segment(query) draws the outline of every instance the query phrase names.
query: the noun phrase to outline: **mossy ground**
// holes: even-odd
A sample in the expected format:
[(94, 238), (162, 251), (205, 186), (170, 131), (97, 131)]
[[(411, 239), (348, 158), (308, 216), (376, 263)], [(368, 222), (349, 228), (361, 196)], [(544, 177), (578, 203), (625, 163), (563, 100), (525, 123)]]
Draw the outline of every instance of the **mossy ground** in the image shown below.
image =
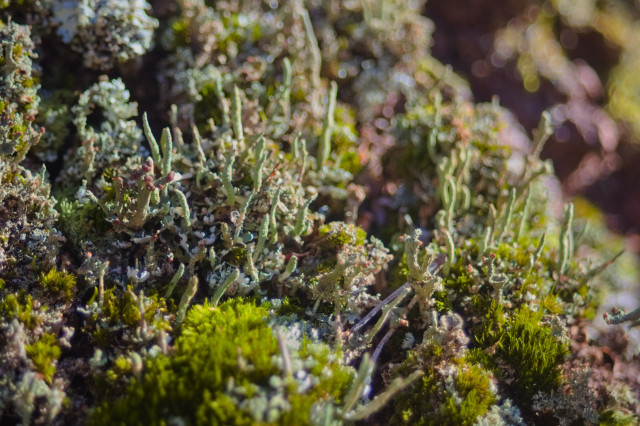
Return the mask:
[[(335, 3), (183, 2), (158, 1), (149, 9), (144, 2), (113, 5), (103, 32), (79, 25), (68, 41), (60, 16), (84, 17), (85, 9), (66, 10), (66, 2), (20, 4), (15, 20), (0, 27), (3, 102), (0, 111), (0, 285), (0, 423), (185, 424), (444, 424), (448, 425), (543, 423), (569, 412), (577, 424), (618, 418), (617, 407), (570, 374), (581, 361), (566, 329), (592, 321), (602, 296), (599, 288), (614, 284), (623, 269), (610, 265), (617, 252), (601, 224), (589, 229), (585, 220), (602, 220), (581, 200), (562, 209), (562, 201), (547, 190), (554, 182), (552, 166), (539, 156), (555, 119), (545, 112), (528, 151), (512, 142), (530, 143), (499, 103), (471, 103), (466, 83), (430, 55), (432, 23), (421, 14), (424, 2), (339, 2)], [(156, 41), (132, 56), (131, 46), (150, 33)], [(74, 78), (64, 77), (73, 66), (83, 70)]]

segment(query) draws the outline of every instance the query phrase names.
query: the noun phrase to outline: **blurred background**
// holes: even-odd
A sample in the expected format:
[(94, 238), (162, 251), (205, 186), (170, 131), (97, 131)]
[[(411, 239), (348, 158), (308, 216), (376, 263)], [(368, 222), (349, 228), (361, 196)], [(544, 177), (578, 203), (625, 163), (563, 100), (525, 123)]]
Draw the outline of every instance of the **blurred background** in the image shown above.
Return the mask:
[(640, 253), (640, 27), (640, 0), (550, 0), (546, 1), (518, 0), (493, 1), (485, 0), (428, 0), (423, 12), (434, 24), (432, 55), (468, 80), (475, 101), (489, 101), (497, 95), (501, 104), (512, 111), (516, 118), (529, 133), (537, 126), (542, 112), (549, 109), (555, 125), (555, 133), (544, 149), (542, 157), (552, 160), (566, 197), (585, 197), (601, 210), (610, 229), (628, 237), (628, 249)]

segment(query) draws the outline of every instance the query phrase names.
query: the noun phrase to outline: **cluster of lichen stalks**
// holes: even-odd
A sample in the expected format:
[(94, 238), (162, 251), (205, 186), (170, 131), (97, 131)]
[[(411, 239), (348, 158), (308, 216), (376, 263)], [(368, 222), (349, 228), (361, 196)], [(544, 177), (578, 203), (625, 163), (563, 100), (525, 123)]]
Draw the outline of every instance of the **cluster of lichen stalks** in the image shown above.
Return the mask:
[[(126, 6), (115, 0), (67, 10), (71, 2), (24, 2), (12, 12), (30, 22), (37, 36), (52, 38), (37, 51), (44, 71), (32, 64), (35, 54), (28, 27), (5, 19), (0, 30), (1, 110), (0, 126), (0, 423), (172, 424), (336, 424), (366, 422), (469, 424), (517, 424), (554, 421), (588, 423), (612, 412), (588, 389), (589, 368), (570, 356), (566, 326), (592, 316), (597, 305), (591, 282), (609, 279), (606, 265), (578, 256), (580, 246), (591, 243), (588, 228), (575, 226), (573, 206), (566, 206), (562, 221), (549, 212), (550, 166), (537, 158), (551, 129), (544, 114), (530, 154), (519, 153), (506, 143), (513, 131), (498, 104), (474, 105), (459, 98), (461, 81), (427, 54), (430, 23), (419, 15), (421, 4), (363, 2), (301, 3), (224, 2), (213, 8), (208, 2), (158, 2), (156, 19), (142, 1)], [(161, 89), (157, 117), (169, 110), (168, 127), (154, 132), (146, 115), (140, 117), (123, 80)], [(77, 82), (61, 77), (66, 66), (61, 57), (89, 68)], [(159, 69), (153, 82), (130, 60)], [(122, 78), (95, 77), (90, 68), (122, 74)], [(158, 45), (149, 55), (151, 30)]]

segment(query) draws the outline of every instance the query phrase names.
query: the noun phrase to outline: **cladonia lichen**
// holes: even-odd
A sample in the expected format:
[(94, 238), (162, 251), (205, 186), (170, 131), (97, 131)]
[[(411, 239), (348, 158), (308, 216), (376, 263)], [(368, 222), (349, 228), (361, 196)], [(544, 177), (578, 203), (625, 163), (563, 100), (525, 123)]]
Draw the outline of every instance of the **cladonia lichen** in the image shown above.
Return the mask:
[[(588, 386), (590, 373), (570, 344), (569, 326), (591, 320), (600, 301), (596, 288), (616, 278), (610, 267), (615, 258), (591, 237), (573, 203), (565, 205), (544, 189), (554, 180), (552, 166), (538, 157), (552, 130), (550, 114), (544, 113), (527, 152), (509, 144), (511, 132), (518, 132), (499, 103), (473, 103), (463, 80), (430, 55), (432, 23), (422, 15), (423, 1), (214, 2), (197, 0), (165, 2), (76, 1), (21, 2), (21, 13), (1, 23), (0, 142), (0, 423), (43, 424), (385, 424), (529, 424), (569, 419), (576, 425), (597, 422), (602, 401)], [(606, 322), (639, 324), (637, 312), (605, 314)], [(39, 93), (48, 101), (45, 114), (37, 120)], [(47, 143), (42, 150), (30, 151), (43, 134)], [(64, 77), (71, 66), (81, 70), (77, 76)]]

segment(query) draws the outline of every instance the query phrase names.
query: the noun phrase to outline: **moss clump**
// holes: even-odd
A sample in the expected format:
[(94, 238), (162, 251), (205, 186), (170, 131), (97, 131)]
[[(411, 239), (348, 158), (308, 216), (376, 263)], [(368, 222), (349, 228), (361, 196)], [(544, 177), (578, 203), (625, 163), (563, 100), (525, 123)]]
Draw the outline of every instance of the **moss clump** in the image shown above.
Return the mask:
[(36, 311), (33, 305), (33, 298), (31, 295), (27, 295), (23, 290), (17, 294), (9, 294), (4, 298), (0, 300), (0, 315), (8, 320), (16, 318), (28, 328), (34, 328), (40, 321)]
[[(567, 344), (554, 334), (551, 327), (540, 323), (543, 316), (542, 311), (534, 312), (525, 307), (518, 309), (512, 317), (506, 320), (498, 318), (502, 308), (493, 304), (487, 316), (487, 321), (495, 327), (493, 331), (487, 331), (477, 334), (477, 339), (485, 352), (473, 351), (473, 358), (477, 358), (485, 367), (493, 368), (495, 373), (512, 389), (514, 398), (519, 401), (528, 402), (533, 395), (540, 391), (547, 392), (557, 388), (562, 382), (562, 372), (560, 368), (569, 352)], [(501, 361), (505, 363), (510, 367), (506, 369), (497, 369)], [(487, 353), (495, 351), (493, 358)]]
[(43, 288), (50, 294), (67, 302), (72, 300), (76, 283), (76, 277), (73, 275), (62, 271), (58, 271), (56, 267), (53, 267), (46, 273), (41, 274), (39, 281)]
[(546, 391), (556, 388), (562, 381), (562, 374), (560, 368), (569, 352), (567, 345), (557, 337), (553, 335), (551, 328), (540, 324), (541, 313), (532, 312), (528, 309), (520, 309), (508, 324), (498, 346), (498, 354), (504, 358), (513, 368), (515, 373), (515, 381), (516, 395), (528, 397), (539, 391)]
[[(121, 331), (138, 335), (140, 327), (146, 328), (147, 332), (152, 334), (161, 330), (166, 330), (170, 329), (167, 318), (169, 313), (165, 299), (155, 294), (145, 295), (141, 293), (135, 295), (130, 285), (126, 291), (118, 297), (116, 288), (111, 288), (105, 291), (101, 302), (96, 302), (97, 290), (88, 304), (88, 317), (85, 324), (84, 331), (91, 333), (94, 344), (99, 347), (105, 348), (115, 343)], [(130, 343), (120, 342), (121, 345), (129, 345)]]
[(347, 105), (343, 104), (336, 105), (334, 138), (332, 142), (336, 150), (339, 154), (338, 162), (341, 168), (351, 173), (356, 174), (362, 169), (361, 158), (356, 146), (359, 136), (356, 126), (356, 118), (354, 110)]
[(307, 376), (317, 382), (309, 388), (303, 388), (299, 382), (282, 369), (278, 361), (282, 356), (278, 339), (267, 322), (268, 310), (245, 301), (234, 299), (218, 307), (206, 304), (193, 307), (189, 312), (182, 326), (182, 333), (177, 340), (172, 355), (160, 355), (146, 360), (143, 377), (134, 378), (123, 397), (103, 403), (92, 415), (90, 424), (99, 425), (123, 422), (129, 424), (161, 424), (171, 417), (179, 417), (191, 424), (214, 424), (235, 425), (268, 422), (281, 422), (289, 424), (305, 424), (309, 422), (309, 409), (314, 402), (338, 400), (342, 397), (351, 378), (350, 370), (339, 366), (330, 350), (304, 341), (299, 352), (291, 357), (303, 361), (306, 370), (299, 370), (297, 377)]
[(98, 205), (82, 204), (75, 200), (70, 201), (65, 198), (60, 201), (57, 205), (60, 214), (58, 223), (62, 233), (71, 241), (74, 246), (78, 246), (81, 241), (89, 240), (96, 241), (103, 237), (108, 228), (104, 212)]
[(48, 333), (41, 336), (39, 340), (33, 344), (27, 345), (25, 349), (27, 355), (33, 363), (36, 370), (42, 374), (47, 382), (51, 382), (52, 377), (56, 372), (55, 361), (61, 356), (61, 348), (57, 345), (55, 335)]
[(346, 224), (343, 222), (331, 222), (331, 223), (324, 225), (319, 228), (320, 237), (326, 237), (332, 249), (338, 249), (343, 246), (351, 245), (360, 246), (364, 245), (368, 234), (360, 227), (353, 225)]
[(207, 84), (199, 92), (200, 99), (196, 104), (194, 115), (195, 115), (194, 119), (199, 131), (203, 132), (207, 130), (209, 120), (212, 119), (215, 123), (219, 123), (223, 121), (223, 112), (220, 108), (221, 102), (223, 102), (216, 93), (215, 84)]
[(479, 416), (483, 416), (496, 401), (496, 395), (492, 392), (490, 375), (479, 366), (462, 363), (455, 374), (446, 379), (446, 384), (441, 381), (441, 373), (433, 369), (429, 370), (418, 384), (414, 385), (414, 390), (407, 399), (403, 399), (397, 406), (397, 410), (392, 422), (399, 424), (424, 425), (473, 425)]

